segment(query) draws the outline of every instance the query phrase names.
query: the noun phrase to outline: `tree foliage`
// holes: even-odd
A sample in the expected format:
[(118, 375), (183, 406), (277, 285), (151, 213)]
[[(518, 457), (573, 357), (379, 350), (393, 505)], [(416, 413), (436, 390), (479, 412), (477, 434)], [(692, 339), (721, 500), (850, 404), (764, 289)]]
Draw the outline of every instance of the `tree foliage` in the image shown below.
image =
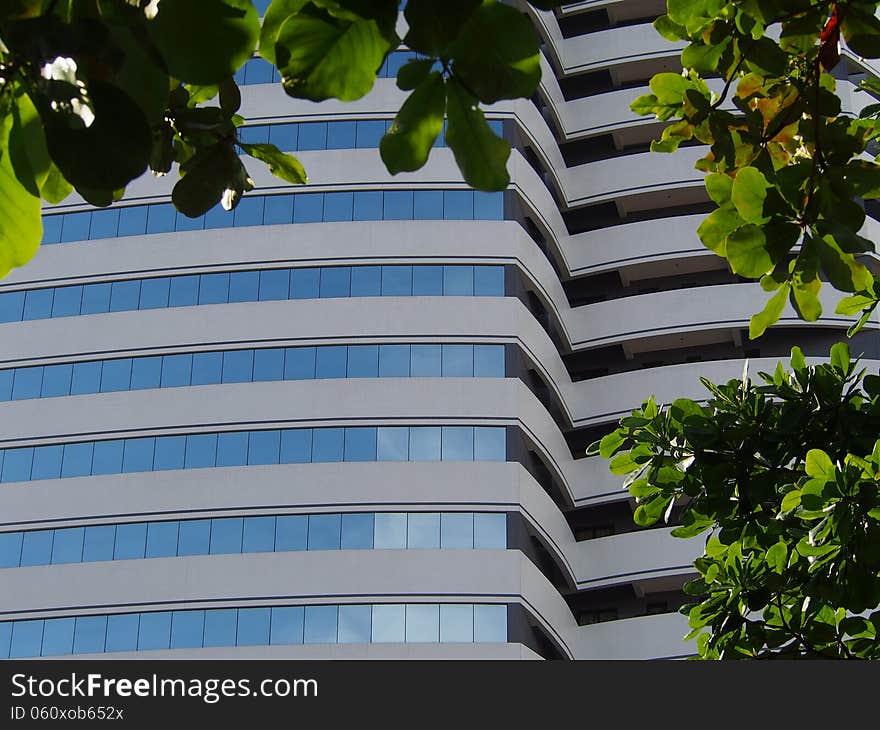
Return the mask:
[[(759, 281), (766, 292), (773, 292), (764, 309), (750, 320), (750, 338), (758, 337), (779, 318), (787, 299), (804, 320), (814, 321), (823, 314), (819, 294), (824, 280), (847, 294), (836, 311), (847, 316), (862, 313), (851, 333), (863, 326), (880, 299), (880, 283), (859, 259), (875, 245), (860, 234), (866, 215), (858, 200), (880, 198), (880, 167), (872, 156), (880, 130), (880, 104), (868, 104), (857, 118), (844, 110), (832, 72), (840, 61), (840, 41), (862, 60), (880, 58), (880, 20), (876, 16), (878, 3), (859, 0), (668, 0), (667, 13), (656, 20), (653, 27), (667, 40), (687, 43), (681, 55), (683, 74), (662, 73), (651, 78), (651, 92), (632, 103), (633, 112), (671, 121), (651, 150), (671, 153), (684, 143), (700, 143), (710, 148), (695, 166), (706, 173), (706, 190), (717, 207), (701, 224), (698, 233), (704, 245), (727, 260), (733, 272)], [(880, 82), (871, 76), (861, 84), (867, 93), (880, 94)], [(724, 86), (715, 94), (705, 79), (720, 76)]]
[[(385, 57), (403, 42), (421, 56), (398, 71), (398, 87), (411, 92), (379, 147), (382, 159), (392, 174), (422, 167), (447, 117), (447, 141), (467, 182), (482, 190), (502, 190), (510, 183), (506, 168), (511, 146), (490, 130), (479, 104), (530, 96), (540, 80), (539, 41), (526, 15), (496, 0), (410, 0), (405, 10), (406, 35), (398, 37), (398, 0), (272, 0), (261, 22), (252, 0), (7, 0), (0, 9), (0, 276), (30, 260), (41, 241), (40, 200), (56, 205), (75, 189), (87, 202), (104, 207), (122, 198), (127, 184), (148, 170), (161, 175), (177, 170), (180, 177), (173, 190), (172, 203), (185, 215), (197, 217), (220, 202), (229, 210), (254, 186), (241, 155), (251, 156), (267, 164), (272, 173), (292, 184), (306, 183), (306, 172), (299, 161), (270, 144), (245, 144), (239, 137), (241, 95), (233, 75), (256, 52), (280, 70), (284, 91), (294, 99), (355, 101), (370, 91)], [(561, 0), (542, 0), (531, 3), (542, 10), (561, 4)]]
[(660, 408), (652, 398), (620, 422), (620, 427), (589, 448), (609, 460), (612, 473), (626, 476), (625, 483), (637, 504), (634, 520), (645, 527), (669, 519), (674, 505), (682, 505), (682, 522), (671, 534), (688, 539), (709, 531), (703, 555), (694, 562), (700, 577), (684, 586), (695, 601), (684, 606), (701, 658), (880, 658), (880, 421), (880, 377), (868, 374), (851, 360), (846, 343), (833, 346), (829, 363), (811, 366), (797, 347), (792, 350), (790, 371), (779, 364), (773, 374), (760, 373), (762, 384), (756, 386), (747, 376), (721, 385), (702, 380), (710, 395), (705, 405), (684, 398)]

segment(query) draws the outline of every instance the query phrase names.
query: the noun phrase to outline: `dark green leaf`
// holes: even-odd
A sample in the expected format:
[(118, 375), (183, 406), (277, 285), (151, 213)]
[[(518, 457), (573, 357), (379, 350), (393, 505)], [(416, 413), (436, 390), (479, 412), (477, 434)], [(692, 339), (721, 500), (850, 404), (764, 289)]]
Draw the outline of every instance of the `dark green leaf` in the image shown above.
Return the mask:
[(306, 172), (301, 163), (292, 155), (280, 151), (275, 145), (267, 143), (239, 143), (242, 148), (249, 154), (267, 164), (272, 174), (294, 184), (305, 184), (307, 180)]
[(430, 73), (435, 62), (433, 58), (428, 59), (414, 60), (403, 65), (399, 70), (397, 76), (397, 87), (406, 91), (414, 89), (426, 79)]
[[(407, 3), (404, 13), (409, 29), (404, 40), (407, 46), (416, 51), (432, 56), (444, 55), (447, 46), (455, 40), (470, 15), (481, 6), (481, 0), (445, 0), (441, 3), (434, 0), (413, 0)], [(486, 39), (480, 44), (481, 48)]]
[(387, 134), (380, 141), (380, 154), (388, 170), (392, 175), (400, 172), (417, 170), (425, 164), (433, 144), (442, 130), (444, 115), (446, 107), (446, 92), (445, 83), (440, 73), (434, 72), (416, 88), (403, 104)]

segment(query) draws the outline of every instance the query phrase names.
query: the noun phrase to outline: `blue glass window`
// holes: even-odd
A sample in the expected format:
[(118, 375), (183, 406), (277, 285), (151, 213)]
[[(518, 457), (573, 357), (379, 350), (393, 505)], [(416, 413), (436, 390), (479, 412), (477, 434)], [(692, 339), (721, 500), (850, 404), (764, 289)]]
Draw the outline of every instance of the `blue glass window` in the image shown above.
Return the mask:
[(210, 540), (211, 520), (205, 519), (203, 520), (189, 520), (180, 522), (179, 526), (177, 554), (181, 556), (194, 555), (204, 555), (209, 553)]
[(507, 521), (505, 513), (479, 513), (474, 515), (474, 547), (478, 549), (503, 549), (507, 547)]
[(198, 302), (199, 275), (188, 275), (171, 277), (169, 299), (169, 307), (192, 306)]
[(58, 618), (54, 619), (45, 619), (42, 638), (42, 656), (58, 656), (71, 654), (73, 649), (75, 618)]
[[(136, 650), (140, 615), (136, 614), (123, 614), (106, 617), (106, 651), (108, 652)], [(78, 620), (77, 641), (79, 636), (79, 618)]]
[(342, 121), (340, 122), (329, 122), (327, 126), (327, 136), (326, 149), (351, 149), (355, 147), (356, 129), (356, 122), (352, 121)]
[(409, 220), (413, 219), (413, 191), (386, 191), (384, 194), (384, 208), (383, 212), (385, 220)]
[(370, 513), (363, 514), (353, 513), (351, 514), (343, 514), (341, 518), (341, 539), (340, 548), (345, 549), (373, 549), (373, 535), (374, 515)]
[(385, 120), (364, 120), (357, 123), (356, 134), (357, 135), (356, 144), (356, 148), (377, 148), (381, 139), (384, 135), (386, 130)]
[(439, 461), (441, 457), (441, 429), (438, 427), (410, 427), (409, 454), (410, 461)]
[(339, 514), (321, 514), (308, 516), (308, 550), (336, 550), (340, 548), (340, 538), (341, 520)]
[(220, 518), (211, 520), (210, 554), (234, 554), (242, 552), (243, 518), (238, 517)]
[(271, 609), (271, 631), (270, 644), (275, 645), (298, 644), (303, 643), (304, 610), (302, 606), (295, 607), (277, 607)]
[(85, 530), (83, 553), (82, 558), (83, 562), (88, 562), (109, 560), (113, 559), (116, 526), (112, 525), (88, 526)]
[(192, 371), (191, 384), (195, 385), (216, 384), (221, 382), (222, 368), (222, 353), (218, 352), (207, 352), (205, 353), (194, 353), (192, 357)]
[(359, 191), (354, 193), (354, 220), (358, 221), (371, 220), (382, 220), (382, 193), (374, 191)]
[(121, 208), (119, 212), (118, 236), (143, 235), (146, 231), (148, 212), (148, 206), (133, 206)]
[(18, 400), (36, 398), (40, 396), (43, 373), (43, 367), (31, 367), (29, 368), (19, 368), (15, 370), (14, 381), (12, 391), (12, 400)]
[(474, 293), (474, 278), (472, 266), (457, 266), (443, 266), (443, 280), (444, 278), (443, 292), (444, 296), (472, 296)]
[(320, 298), (346, 297), (350, 296), (351, 288), (351, 267), (329, 267), (320, 269)]
[(49, 565), (51, 561), (52, 547), (54, 535), (54, 530), (35, 531), (25, 532), (23, 540), (21, 559), (20, 563), (22, 567), (30, 566)]
[(60, 478), (63, 448), (62, 444), (61, 445), (46, 446), (36, 447), (34, 451), (31, 479), (53, 479)]
[(322, 428), (313, 430), (313, 461), (318, 463), (335, 462), (339, 462), (343, 460), (344, 435), (344, 429), (340, 428)]
[(413, 294), (413, 267), (409, 266), (382, 266), (382, 275), (381, 292), (382, 296), (409, 296)]
[(61, 239), (61, 243), (66, 242), (88, 240), (89, 236), (91, 213), (87, 211), (85, 212), (69, 213), (64, 215)]
[(26, 292), (23, 317), (24, 321), (31, 320), (48, 318), (51, 316), (54, 291), (53, 289), (31, 289)]
[(440, 345), (411, 345), (411, 377), (440, 377), (442, 372), (442, 350)]
[(125, 391), (129, 389), (131, 380), (132, 362), (131, 358), (114, 360), (108, 360), (103, 363), (101, 379), (101, 392)]
[(246, 517), (244, 520), (242, 546), (242, 551), (246, 553), (257, 552), (272, 552), (275, 548), (275, 525), (276, 519), (272, 517)]
[(312, 150), (322, 150), (326, 148), (327, 142), (327, 122), (306, 122), (300, 124), (298, 149), (301, 151)]
[(280, 431), (274, 430), (269, 431), (259, 431), (251, 432), (249, 436), (248, 455), (248, 464), (279, 464)]
[(248, 608), (238, 610), (237, 635), (237, 646), (258, 645), (268, 645), (270, 636), (270, 608)]
[(99, 360), (90, 362), (80, 362), (73, 365), (71, 389), (71, 394), (86, 394), (99, 392), (102, 368), (102, 364)]
[(147, 528), (146, 523), (117, 524), (113, 560), (136, 559), (143, 559), (145, 555), (145, 551)]
[(0, 294), (0, 321), (4, 322), (16, 322), (22, 319), (25, 295), (25, 292), (21, 291)]
[(444, 191), (444, 218), (448, 220), (471, 220), (474, 216), (474, 200), (472, 191), (466, 191), (454, 190), (452, 191)]
[(210, 647), (235, 646), (238, 609), (217, 609), (206, 611), (204, 625), (204, 637), (203, 646)]
[(379, 377), (409, 377), (410, 371), (410, 345), (380, 345), (378, 359), (378, 373)]
[(168, 649), (170, 645), (171, 622), (172, 612), (147, 612), (140, 614), (140, 621), (137, 646), (139, 650)]
[(440, 547), (444, 549), (470, 549), (474, 547), (474, 528), (473, 513), (442, 513), (441, 517), (440, 536)]
[(379, 296), (381, 293), (381, 267), (377, 266), (361, 266), (351, 268), (351, 297), (368, 297)]
[(504, 220), (504, 194), (499, 192), (494, 193), (480, 192), (478, 191), (474, 193), (474, 218), (478, 220)]
[(203, 215), (191, 218), (178, 210), (175, 220), (175, 231), (184, 231), (203, 230), (205, 225), (205, 216)]
[(503, 345), (474, 345), (474, 377), (492, 377), (501, 378), (505, 376), (505, 349)]
[(324, 194), (324, 220), (328, 222), (339, 222), (352, 221), (353, 217), (353, 192), (338, 192)]
[(406, 623), (405, 608), (404, 604), (386, 604), (384, 605), (373, 605), (372, 610), (372, 643), (379, 643), (387, 642), (391, 643), (403, 642), (405, 638), (405, 627)]
[(147, 533), (145, 558), (163, 557), (172, 557), (177, 555), (179, 522), (175, 521), (155, 522), (149, 524)]
[(275, 270), (264, 270), (260, 272), (259, 297), (259, 301), (276, 300), (285, 300), (289, 298), (290, 280), (290, 272), (286, 269), (277, 269)]
[(308, 524), (308, 517), (300, 515), (293, 515), (289, 516), (279, 516), (276, 520), (275, 551), (297, 551), (306, 550), (307, 546)]
[(122, 473), (128, 473), (139, 472), (152, 470), (154, 445), (155, 439), (151, 437), (143, 438), (126, 439), (124, 444), (123, 463)]
[(408, 443), (409, 437), (409, 428), (405, 427), (377, 427), (377, 461), (408, 461), (409, 449)]
[(507, 606), (503, 605), (474, 605), (474, 642), (507, 642)]
[(369, 643), (371, 638), (371, 623), (372, 607), (368, 605), (341, 605), (338, 611), (338, 643)]
[(109, 283), (83, 285), (81, 313), (86, 314), (105, 313), (109, 311), (111, 283)]
[(375, 345), (348, 346), (347, 377), (352, 378), (364, 377), (373, 378), (378, 377), (378, 369), (379, 347)]
[(503, 427), (474, 427), (474, 459), (478, 461), (505, 461), (507, 457), (506, 454), (506, 429)]
[(473, 642), (473, 606), (468, 604), (440, 604), (440, 643), (453, 642)]
[(200, 304), (206, 304), (227, 303), (229, 296), (229, 281), (230, 277), (229, 273), (216, 273), (214, 274), (202, 274), (200, 280), (198, 302)]
[(234, 227), (255, 226), (262, 225), (263, 221), (264, 201), (264, 197), (246, 197), (242, 198), (234, 210)]
[(413, 279), (412, 296), (441, 296), (443, 293), (443, 269), (438, 266), (420, 265), (412, 267), (412, 275)]
[(55, 530), (52, 552), (51, 564), (79, 563), (82, 559), (85, 531), (84, 527), (75, 527)]
[(75, 286), (66, 286), (56, 288), (53, 300), (51, 317), (73, 316), (79, 315), (81, 310), (83, 288), (80, 284)]
[(33, 456), (33, 447), (24, 447), (26, 448), (7, 449), (4, 453), (1, 481), (6, 482), (24, 481), (30, 479), (31, 468)]
[[(266, 198), (264, 209), (264, 224), (288, 224), (292, 222), (294, 200), (292, 195), (274, 195)], [(284, 147), (278, 146), (284, 151), (291, 151), (295, 150), (295, 141), (293, 147)]]
[[(63, 215), (43, 216), (43, 229), (42, 244), (56, 244), (60, 242), (63, 219)], [(0, 657), (5, 657), (0, 647)]]
[(281, 435), (281, 444), (280, 463), (284, 464), (295, 463), (307, 463), (311, 462), (312, 440), (313, 429), (295, 429), (283, 431)]
[[(269, 125), (269, 141), (277, 146), (281, 151), (290, 152), (297, 151), (298, 147), (298, 138), (299, 124), (295, 123), (288, 124)], [(272, 200), (271, 196), (268, 200)], [(291, 222), (289, 218), (287, 222)]]
[(232, 303), (237, 302), (249, 302), (258, 301), (259, 297), (259, 286), (260, 272), (254, 271), (249, 272), (235, 272), (230, 275), (230, 281), (228, 301)]
[(217, 434), (194, 434), (186, 437), (185, 468), (202, 468), (211, 467), (215, 466), (216, 454)]
[(316, 347), (299, 347), (295, 348), (287, 348), (285, 352), (284, 375), (284, 380), (292, 380), (313, 379), (315, 375), (316, 351)]
[(407, 547), (411, 549), (436, 549), (440, 547), (440, 513), (412, 513), (407, 516)]
[(120, 473), (122, 469), (123, 453), (123, 440), (98, 441), (94, 445), (92, 463), (92, 474), (111, 474)]
[(185, 454), (186, 436), (167, 436), (156, 438), (153, 465), (153, 470), (168, 470), (183, 469), (185, 461)]
[(443, 220), (443, 191), (414, 191), (414, 219), (419, 220)]
[(317, 268), (292, 269), (291, 276), (291, 293), (290, 295), (292, 299), (307, 299), (318, 298), (319, 294), (319, 286), (320, 270)]
[(130, 280), (128, 281), (118, 281), (111, 284), (110, 312), (138, 310), (140, 292), (140, 280)]
[(377, 453), (377, 429), (374, 427), (350, 427), (345, 429), (344, 461), (376, 461)]
[(10, 658), (14, 658), (40, 656), (40, 652), (43, 628), (43, 620), (31, 620), (27, 621), (15, 621), (13, 624), (10, 654)]
[(251, 382), (253, 377), (253, 362), (254, 350), (239, 350), (237, 351), (228, 351), (223, 354), (223, 360), (222, 383), (228, 383)]
[(473, 345), (442, 345), (442, 375), (445, 377), (472, 377), (474, 368), (473, 359)]
[(135, 358), (132, 367), (131, 386), (131, 390), (155, 388), (159, 387), (162, 372), (163, 358), (162, 356)]
[(205, 620), (205, 610), (187, 610), (185, 611), (174, 611), (172, 617), (170, 647), (174, 649), (179, 648), (198, 648), (202, 646)]
[(474, 436), (472, 427), (444, 426), (442, 429), (442, 459), (445, 461), (473, 461), (474, 457)]
[(233, 466), (242, 466), (248, 463), (248, 432), (226, 432), (218, 435), (217, 458), (216, 464), (218, 467)]
[[(229, 211), (227, 211), (218, 203), (205, 213), (204, 221), (205, 229), (209, 230), (228, 227), (232, 225), (234, 220), (233, 214)], [(250, 141), (245, 139), (245, 136), (252, 136), (251, 130), (258, 131), (256, 128), (242, 128), (241, 133), (243, 141)], [(258, 134), (254, 134), (253, 136), (258, 136)]]
[(158, 277), (160, 278), (144, 279), (141, 286), (140, 309), (145, 309), (164, 308), (168, 306), (171, 279), (168, 277)]
[(324, 346), (316, 349), (316, 366), (315, 371), (317, 379), (328, 378), (345, 378), (347, 370), (347, 348), (344, 346)]
[(273, 381), (282, 380), (284, 375), (284, 350), (279, 348), (263, 349), (255, 351), (253, 377), (254, 381)]
[[(117, 636), (118, 628), (126, 628), (130, 630), (130, 627), (120, 627), (119, 622), (114, 620), (122, 617), (111, 616), (108, 621), (108, 616), (80, 616), (75, 618), (75, 628), (73, 652), (77, 654), (100, 653), (106, 650), (112, 652), (121, 641)], [(137, 633), (137, 623), (135, 623), (133, 634), (136, 639)], [(122, 649), (134, 648), (134, 646), (123, 645)], [(109, 629), (111, 625), (115, 630), (111, 636)]]
[[(0, 534), (0, 568), (18, 567), (20, 563), (23, 538), (23, 533), (19, 532), (5, 532)], [(2, 651), (0, 651), (0, 656), (2, 656)]]
[(334, 605), (328, 606), (305, 606), (304, 633), (304, 643), (335, 643), (337, 639), (337, 629), (338, 607)]
[(148, 206), (148, 212), (146, 230), (147, 234), (170, 232), (174, 230), (176, 214), (175, 208), (170, 204), (158, 204)]
[(474, 266), (474, 294), (477, 296), (504, 296), (505, 292), (504, 275), (504, 266)]
[(406, 608), (406, 642), (439, 642), (439, 604), (408, 604)]
[(376, 513), (374, 520), (374, 548), (379, 549), (403, 549), (407, 547), (407, 515), (403, 513)]
[[(321, 222), (323, 217), (323, 194), (317, 193), (296, 194), (295, 199), (293, 221), (295, 223), (308, 223)], [(299, 139), (302, 144), (302, 132)]]

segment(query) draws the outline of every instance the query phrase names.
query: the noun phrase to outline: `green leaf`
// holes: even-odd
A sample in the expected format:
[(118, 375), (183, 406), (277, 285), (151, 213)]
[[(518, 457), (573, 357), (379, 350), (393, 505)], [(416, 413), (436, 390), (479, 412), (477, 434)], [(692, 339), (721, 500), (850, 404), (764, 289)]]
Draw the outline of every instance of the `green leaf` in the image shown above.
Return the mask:
[(688, 34), (686, 28), (676, 23), (670, 19), (668, 15), (661, 15), (653, 22), (653, 26), (658, 33), (664, 38), (672, 42), (676, 42), (688, 39)]
[(372, 89), (378, 71), (392, 44), (374, 19), (363, 19), (352, 21), (336, 18), (321, 9), (308, 13), (304, 12), (288, 17), (281, 27), (277, 36), (275, 52), (278, 67), (282, 74), (284, 89), (290, 96), (318, 101), (330, 98), (351, 101), (361, 98)]
[(220, 107), (226, 114), (231, 116), (237, 112), (241, 105), (241, 95), (238, 86), (233, 77), (229, 77), (219, 84)]
[(851, 361), (849, 348), (846, 342), (838, 342), (833, 345), (830, 350), (830, 364), (842, 373), (848, 373)]
[(20, 94), (11, 105), (11, 128), (8, 133), (8, 150), (12, 167), (19, 183), (27, 189), (30, 194), (39, 197), (44, 183), (53, 164), (50, 158), (42, 123), (36, 108), (27, 94)]
[[(481, 5), (481, 0), (445, 0), (441, 2), (434, 0), (413, 0), (407, 3), (404, 13), (409, 29), (404, 41), (408, 47), (418, 52), (431, 56), (450, 55), (444, 53), (449, 45), (457, 38), (464, 24)], [(488, 40), (483, 38), (479, 45), (482, 47)]]
[(627, 439), (626, 435), (619, 430), (615, 430), (602, 438), (599, 443), (599, 453), (604, 459), (609, 459), (616, 454), (619, 449), (623, 447)]
[(254, 52), (260, 31), (257, 9), (247, 0), (161, 0), (159, 13), (147, 25), (153, 42), (161, 52), (171, 75), (185, 82), (197, 84), (215, 84), (234, 74)]
[(719, 206), (723, 206), (731, 202), (731, 198), (733, 185), (733, 180), (729, 175), (721, 173), (712, 173), (706, 176), (705, 183), (706, 189), (711, 199)]
[(681, 55), (681, 64), (684, 68), (693, 69), (704, 74), (709, 74), (717, 70), (719, 62), (733, 39), (729, 36), (718, 43), (705, 44), (697, 42), (693, 42), (684, 49)]
[(873, 274), (862, 264), (857, 262), (852, 254), (846, 253), (842, 250), (833, 236), (829, 233), (813, 239), (824, 272), (833, 286), (840, 291), (853, 292), (866, 291), (873, 283)]
[(749, 45), (746, 54), (746, 64), (753, 70), (767, 76), (780, 76), (785, 74), (788, 64), (788, 56), (774, 41), (767, 37), (762, 37)]
[(852, 316), (875, 304), (877, 300), (873, 297), (860, 294), (857, 294), (841, 299), (836, 307), (835, 312), (846, 316)]
[(750, 320), (749, 331), (749, 338), (754, 339), (758, 338), (765, 332), (767, 328), (777, 322), (783, 311), (790, 291), (790, 284), (786, 283), (770, 298), (762, 311), (752, 316)]
[(541, 75), (538, 39), (532, 24), (525, 15), (513, 7), (490, 0), (486, 0), (467, 20), (456, 39), (446, 51), (453, 57), (453, 71), (468, 90), (485, 103), (493, 103), (503, 99), (512, 99), (531, 96), (540, 81)]
[(865, 199), (875, 199), (880, 197), (880, 165), (866, 160), (857, 159), (848, 162), (845, 169), (847, 182), (852, 186), (854, 194)]
[(870, 12), (863, 11), (854, 3), (846, 6), (848, 11), (844, 14), (841, 26), (841, 31), (847, 45), (855, 54), (864, 58), (880, 58), (880, 20), (874, 14), (875, 9), (872, 3)]
[(264, 143), (239, 143), (240, 147), (252, 156), (267, 164), (271, 173), (275, 176), (294, 184), (303, 184), (307, 183), (306, 171), (300, 162), (292, 155), (280, 151), (274, 144)]
[(8, 114), (0, 119), (0, 175), (0, 189), (3, 193), (0, 197), (0, 277), (6, 276), (12, 268), (24, 265), (33, 257), (39, 247), (42, 236), (41, 207), (39, 197), (32, 194), (19, 182), (11, 163), (9, 151), (9, 135), (12, 124), (12, 116)]
[(802, 493), (801, 490), (795, 489), (785, 494), (781, 502), (780, 507), (780, 512), (787, 512), (792, 510), (799, 506), (801, 502)]
[(440, 72), (434, 72), (421, 84), (412, 93), (403, 104), (388, 132), (383, 137), (380, 143), (380, 154), (389, 172), (393, 175), (403, 171), (413, 171), (422, 167), (427, 160), (433, 144), (442, 130), (444, 115), (446, 107), (446, 89), (444, 80)]
[(477, 101), (454, 77), (447, 82), (447, 104), (448, 126), (446, 134), (446, 143), (452, 150), (466, 181), (474, 188), (485, 191), (498, 191), (506, 188), (510, 180), (505, 166), (510, 153), (510, 145), (504, 140), (497, 137), (488, 125), (482, 112), (477, 105)]
[(397, 75), (397, 86), (402, 90), (412, 90), (425, 81), (431, 72), (435, 60), (434, 58), (409, 61), (400, 68)]
[(161, 122), (164, 117), (168, 104), (170, 81), (167, 73), (157, 65), (158, 61), (154, 58), (154, 54), (149, 53), (144, 44), (133, 30), (125, 26), (115, 26), (112, 30), (113, 41), (123, 52), (123, 60), (114, 77), (115, 84), (132, 98), (140, 107), (149, 123), (154, 124)]
[(632, 451), (628, 451), (617, 454), (610, 462), (609, 467), (611, 473), (617, 476), (622, 476), (630, 473), (642, 467), (642, 465), (635, 460)]
[(272, 64), (276, 65), (275, 46), (279, 30), (288, 17), (297, 13), (306, 5), (309, 0), (272, 0), (264, 15), (259, 35), (258, 54)]
[(197, 217), (206, 212), (219, 202), (227, 190), (233, 191), (226, 209), (234, 207), (243, 192), (253, 187), (248, 182), (247, 174), (231, 143), (224, 140), (203, 149), (181, 166), (182, 177), (172, 189), (172, 201), (177, 209), (190, 217)]
[(112, 191), (122, 188), (145, 171), (150, 160), (152, 145), (152, 134), (144, 114), (139, 105), (114, 85), (99, 81), (90, 81), (89, 94), (94, 107), (95, 119), (89, 127), (75, 129), (70, 126), (66, 115), (51, 110), (47, 104), (38, 106), (44, 125), (49, 151), (55, 163), (66, 179), (77, 188)]
[(701, 224), (697, 231), (699, 237), (704, 246), (722, 257), (727, 257), (726, 245), (728, 236), (746, 223), (733, 207), (721, 207), (712, 212)]
[(810, 476), (823, 479), (827, 481), (834, 480), (836, 469), (830, 457), (825, 452), (820, 449), (811, 449), (806, 453), (805, 466), (805, 471)]
[(771, 186), (762, 173), (755, 167), (743, 167), (738, 170), (732, 186), (731, 199), (738, 213), (748, 223), (759, 223), (766, 220), (763, 212), (764, 202), (767, 197), (767, 191)]
[(791, 349), (790, 361), (792, 368), (796, 372), (800, 372), (806, 368), (806, 361), (803, 352), (800, 347), (794, 345)]
[(765, 561), (770, 569), (775, 573), (782, 574), (787, 565), (788, 557), (788, 548), (786, 542), (780, 541), (771, 546), (767, 551), (765, 555)]
[(734, 273), (750, 278), (759, 278), (775, 268), (775, 262), (767, 249), (767, 241), (762, 228), (753, 224), (748, 224), (730, 233), (728, 237), (726, 246), (727, 258)]
[(664, 105), (681, 105), (684, 101), (686, 91), (692, 87), (690, 82), (678, 73), (664, 72), (653, 75), (650, 81), (649, 85), (659, 104)]

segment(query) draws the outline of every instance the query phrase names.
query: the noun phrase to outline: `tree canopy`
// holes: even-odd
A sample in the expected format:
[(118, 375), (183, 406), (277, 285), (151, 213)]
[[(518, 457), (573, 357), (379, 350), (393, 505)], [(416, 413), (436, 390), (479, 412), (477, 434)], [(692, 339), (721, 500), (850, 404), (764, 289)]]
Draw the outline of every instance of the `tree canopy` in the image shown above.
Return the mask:
[[(405, 10), (406, 35), (398, 37), (398, 0), (272, 0), (261, 19), (252, 0), (8, 0), (0, 10), (0, 276), (30, 260), (41, 240), (40, 200), (57, 205), (75, 190), (90, 204), (105, 207), (122, 198), (127, 184), (149, 170), (161, 175), (177, 169), (180, 178), (173, 188), (172, 202), (185, 216), (197, 217), (218, 203), (231, 210), (254, 185), (241, 157), (243, 153), (268, 165), (273, 174), (293, 184), (306, 183), (306, 171), (297, 159), (271, 144), (244, 143), (239, 135), (241, 95), (233, 74), (256, 53), (279, 69), (285, 93), (297, 99), (353, 101), (370, 92), (385, 57), (403, 42), (420, 56), (398, 70), (397, 85), (409, 94), (380, 145), (381, 158), (392, 174), (423, 167), (446, 118), (446, 139), (467, 182), (481, 190), (503, 190), (510, 181), (505, 167), (511, 147), (488, 126), (479, 104), (530, 96), (540, 80), (539, 43), (530, 21), (518, 10), (495, 0), (409, 0)], [(529, 0), (543, 10), (561, 4), (561, 0)]]
[(671, 535), (687, 539), (709, 531), (704, 554), (694, 562), (700, 577), (684, 586), (694, 601), (684, 606), (701, 658), (880, 658), (880, 429), (880, 376), (866, 374), (850, 356), (846, 343), (833, 346), (828, 364), (808, 365), (798, 347), (792, 350), (790, 371), (779, 365), (772, 374), (760, 373), (762, 385), (755, 385), (748, 376), (720, 385), (701, 379), (710, 396), (706, 405), (682, 398), (661, 409), (652, 398), (620, 421), (620, 427), (591, 446), (591, 452), (610, 459), (611, 472), (626, 476), (625, 483), (636, 502), (635, 521), (645, 527), (669, 518), (675, 505), (682, 505), (681, 523)]
[[(859, 0), (668, 0), (667, 13), (656, 20), (653, 27), (667, 40), (686, 43), (681, 55), (682, 73), (660, 73), (650, 80), (651, 93), (640, 97), (631, 105), (634, 112), (671, 121), (651, 149), (671, 153), (684, 143), (700, 143), (709, 147), (696, 166), (706, 173), (706, 190), (716, 207), (700, 225), (698, 233), (704, 246), (726, 259), (734, 273), (760, 281), (769, 298), (764, 309), (750, 320), (750, 338), (758, 337), (779, 318), (787, 300), (804, 320), (814, 321), (823, 314), (819, 294), (823, 281), (848, 294), (836, 308), (841, 315), (862, 315), (851, 331), (862, 327), (878, 304), (880, 283), (859, 258), (874, 249), (874, 243), (861, 235), (866, 213), (859, 201), (880, 198), (880, 167), (873, 156), (880, 131), (880, 103), (866, 104), (858, 116), (842, 107), (838, 80), (832, 74), (841, 61), (841, 40), (850, 63), (872, 72), (876, 69), (867, 59), (880, 58), (880, 19), (876, 18), (878, 3)], [(866, 94), (880, 94), (880, 81), (871, 74), (860, 84)], [(713, 92), (707, 79), (720, 77), (719, 93)]]

